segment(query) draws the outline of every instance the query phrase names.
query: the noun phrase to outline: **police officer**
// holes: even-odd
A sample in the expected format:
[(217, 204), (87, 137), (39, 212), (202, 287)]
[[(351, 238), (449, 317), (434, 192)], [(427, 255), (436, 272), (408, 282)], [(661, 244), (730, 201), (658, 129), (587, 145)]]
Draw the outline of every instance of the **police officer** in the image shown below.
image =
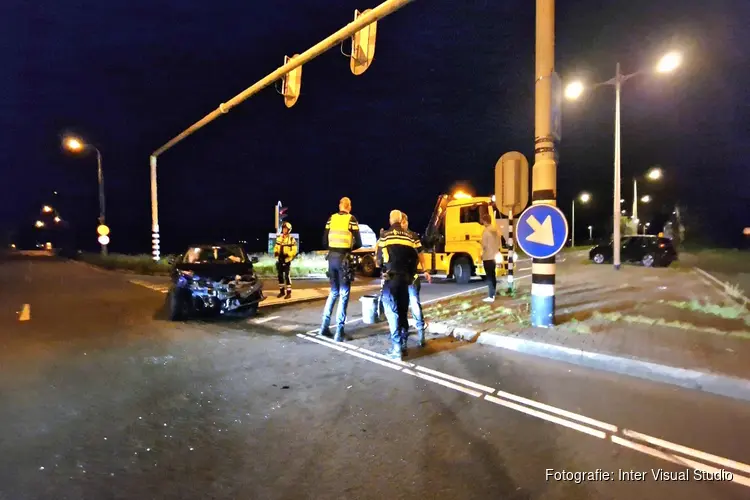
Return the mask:
[(412, 281), (418, 260), (417, 245), (407, 232), (403, 230), (401, 225), (402, 213), (397, 210), (391, 210), (389, 218), (390, 227), (383, 234), (377, 245), (377, 261), (383, 271), (384, 282), (382, 296), (382, 302), (389, 325), (392, 348), (386, 353), (389, 358), (400, 359), (407, 354), (405, 346), (405, 332), (402, 327), (403, 319), (407, 316), (409, 307), (409, 286)]
[(292, 225), (288, 222), (284, 222), (282, 226), (282, 233), (276, 237), (274, 248), (274, 256), (277, 260), (276, 265), (280, 290), (277, 298), (285, 297), (285, 299), (291, 298), (292, 290), (292, 284), (290, 276), (291, 262), (296, 256), (298, 252), (298, 245), (296, 240), (291, 234)]
[[(421, 284), (419, 274), (420, 270), (422, 272), (420, 259), (418, 258), (412, 274), (412, 279), (409, 285), (408, 291), (409, 297), (409, 308), (415, 321), (418, 334), (418, 345), (422, 347), (426, 346), (424, 317), (420, 297)], [(420, 238), (416, 233), (408, 229), (408, 215), (402, 212), (401, 227), (413, 241), (418, 254), (422, 252), (422, 246)], [(401, 320), (402, 338), (402, 349), (405, 350), (408, 336), (409, 325), (408, 324), (408, 319), (405, 315)], [(428, 271), (423, 271), (424, 278), (431, 284), (431, 276)]]
[(326, 224), (324, 234), (324, 246), (328, 248), (328, 275), (330, 283), (330, 292), (323, 313), (320, 335), (332, 337), (329, 327), (334, 305), (339, 298), (338, 312), (336, 320), (337, 328), (334, 340), (340, 342), (346, 339), (344, 328), (350, 292), (350, 287), (354, 277), (354, 267), (351, 262), (351, 252), (361, 247), (362, 243), (357, 219), (351, 213), (351, 200), (347, 197), (342, 197), (339, 203), (339, 212), (330, 216)]

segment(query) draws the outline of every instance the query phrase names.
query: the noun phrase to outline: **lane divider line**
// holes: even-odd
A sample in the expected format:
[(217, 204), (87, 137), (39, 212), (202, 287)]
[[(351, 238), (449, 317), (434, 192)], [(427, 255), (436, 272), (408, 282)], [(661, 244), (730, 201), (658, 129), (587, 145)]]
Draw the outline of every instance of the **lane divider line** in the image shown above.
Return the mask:
[(567, 420), (539, 411), (502, 399), (489, 395), (485, 395), (484, 399), (494, 403), (538, 418), (582, 432), (601, 439), (605, 439), (607, 435), (604, 431), (599, 430)]
[[(726, 472), (706, 464), (672, 454), (664, 452), (660, 450), (613, 435), (610, 438), (611, 442), (633, 450), (683, 466), (687, 465), (692, 468), (697, 470), (709, 472), (715, 474), (721, 474)], [(750, 487), (750, 478), (735, 473), (731, 473), (731, 481), (745, 486)]]
[(263, 324), (274, 320), (280, 318), (280, 316), (269, 316), (271, 317), (261, 318), (251, 320), (252, 323), (257, 324)]
[(750, 466), (746, 464), (698, 450), (657, 438), (628, 429), (624, 429), (622, 433), (626, 436), (677, 452), (720, 465), (729, 468), (735, 469), (750, 474)]
[(519, 396), (501, 390), (497, 390), (497, 395), (507, 399), (516, 401), (526, 405), (538, 408), (547, 412), (557, 414), (561, 416), (597, 427), (610, 432), (617, 432), (618, 428), (617, 426), (603, 422), (572, 412)]
[(496, 391), (494, 388), (473, 382), (440, 372), (432, 369), (417, 365), (416, 370), (424, 372), (447, 379), (456, 382), (462, 383), (470, 387), (492, 394)]
[[(384, 360), (377, 357), (352, 350), (349, 346), (343, 346), (325, 342), (308, 334), (297, 334), (298, 337), (336, 350), (443, 386), (475, 397), (484, 399), (495, 404), (511, 409), (602, 439), (609, 439), (612, 443), (680, 465), (687, 465), (694, 469), (717, 474), (725, 472), (707, 464), (626, 439), (614, 434), (618, 433), (658, 446), (718, 464), (728, 468), (745, 472), (750, 470), (750, 465), (715, 455), (626, 429), (621, 429), (613, 425), (503, 391), (497, 390), (498, 397), (482, 393), (461, 385), (449, 382), (446, 378), (457, 379), (463, 383), (470, 382), (435, 370), (427, 369), (437, 377), (420, 372), (422, 367), (394, 360)], [(507, 400), (502, 397), (517, 401), (583, 422), (603, 428), (608, 432), (566, 419)], [(731, 481), (750, 488), (750, 478), (730, 471)], [(358, 350), (377, 355), (371, 351), (361, 348)], [(414, 366), (418, 371), (410, 370)]]
[(404, 373), (426, 380), (433, 382), (438, 384), (461, 392), (478, 398), (482, 396), (481, 392), (463, 387), (459, 385), (425, 374), (416, 372), (411, 370), (407, 368), (403, 368), (401, 371)]

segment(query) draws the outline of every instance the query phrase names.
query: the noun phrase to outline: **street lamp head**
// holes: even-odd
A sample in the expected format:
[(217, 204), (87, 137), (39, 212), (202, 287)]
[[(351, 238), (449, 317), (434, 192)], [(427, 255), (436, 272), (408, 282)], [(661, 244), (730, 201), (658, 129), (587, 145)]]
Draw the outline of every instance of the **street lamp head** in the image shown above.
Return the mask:
[(584, 193), (586, 192), (579, 194), (579, 199), (582, 203), (586, 203), (591, 200), (591, 195), (588, 193)]
[(657, 180), (661, 179), (663, 174), (661, 169), (659, 168), (652, 168), (647, 174), (648, 179), (653, 180)]
[(650, 195), (646, 195), (642, 197), (641, 200), (644, 203), (648, 203), (652, 200), (651, 199)]
[(590, 226), (589, 224), (588, 229), (591, 230), (592, 228), (591, 224)]
[(53, 209), (52, 207), (48, 205), (44, 205), (42, 208), (42, 211), (45, 213), (50, 213), (54, 210)]
[(73, 137), (69, 137), (64, 140), (64, 144), (65, 148), (72, 152), (81, 152), (84, 148), (84, 143), (80, 139)]
[(579, 81), (574, 81), (576, 82), (572, 82), (566, 86), (564, 94), (566, 99), (571, 100), (575, 100), (579, 98), (583, 93), (585, 89), (583, 83)]
[(61, 218), (58, 216), (56, 216), (55, 215), (54, 220), (56, 223), (60, 223), (61, 222)]
[(35, 227), (40, 228), (44, 227), (44, 222), (37, 220), (35, 223)]
[(682, 61), (682, 55), (678, 52), (669, 52), (662, 57), (659, 61), (656, 68), (657, 72), (662, 73), (668, 73), (673, 71), (681, 65)]

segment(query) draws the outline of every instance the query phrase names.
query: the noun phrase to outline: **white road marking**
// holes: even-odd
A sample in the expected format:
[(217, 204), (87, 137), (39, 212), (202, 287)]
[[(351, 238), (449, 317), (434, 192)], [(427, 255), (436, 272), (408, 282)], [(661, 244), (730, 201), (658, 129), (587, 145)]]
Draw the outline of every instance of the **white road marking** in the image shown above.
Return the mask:
[(29, 321), (31, 318), (30, 308), (30, 304), (23, 304), (22, 308), (19, 314), (19, 321)]
[(597, 437), (604, 440), (606, 437), (606, 433), (602, 431), (594, 429), (590, 427), (579, 424), (539, 411), (489, 395), (485, 395), (486, 400), (505, 407), (545, 420)]
[(284, 325), (279, 327), (278, 330), (281, 331), (292, 331), (298, 328), (301, 325), (295, 324), (291, 325)]
[(518, 277), (514, 277), (515, 280), (519, 280), (532, 277), (531, 276), (531, 274), (527, 274), (529, 275), (525, 275)]
[[(609, 436), (612, 442), (639, 452), (677, 464), (681, 466), (687, 465), (694, 469), (714, 473), (722, 473), (719, 469), (713, 467), (684, 457), (664, 452), (660, 450), (616, 436)], [(750, 478), (732, 472), (732, 481), (745, 486), (750, 487)]]
[(418, 371), (422, 371), (428, 373), (450, 380), (461, 383), (470, 387), (483, 391), (487, 392), (491, 394), (495, 392), (495, 389), (481, 384), (476, 383), (457, 377), (450, 375), (434, 370), (421, 366), (417, 365), (416, 368)]
[(274, 320), (280, 318), (280, 316), (269, 316), (271, 317), (261, 318), (250, 320), (255, 324), (263, 324)]
[(750, 466), (745, 464), (728, 459), (715, 455), (674, 443), (656, 438), (632, 430), (624, 429), (622, 435), (636, 439), (664, 448), (700, 459), (718, 464), (722, 466), (735, 469), (750, 474)]
[(517, 270), (522, 271), (527, 271), (533, 269), (530, 267), (526, 267), (528, 268), (520, 268)]
[[(619, 432), (623, 435), (690, 456), (719, 464), (725, 467), (744, 472), (750, 471), (750, 465), (690, 448), (651, 436), (626, 429), (621, 429), (616, 426), (559, 408), (525, 398), (503, 391), (497, 391), (499, 398), (485, 393), (484, 400), (602, 439), (609, 439), (612, 443), (677, 464), (690, 466), (694, 469), (715, 473), (720, 471), (714, 467), (682, 456), (670, 453), (614, 435)], [(487, 389), (491, 388), (442, 373), (436, 370), (426, 369), (410, 363), (378, 359), (377, 353), (361, 348), (357, 352), (348, 346), (325, 342), (308, 334), (297, 334), (298, 337), (377, 364), (480, 398), (482, 393), (461, 385), (452, 383), (444, 379), (460, 381), (466, 385), (479, 386)], [(732, 472), (732, 482), (750, 487), (750, 478), (736, 473)], [(608, 432), (572, 421), (578, 420), (604, 429)], [(436, 376), (432, 376), (419, 372), (427, 370)], [(546, 410), (547, 412), (534, 409), (529, 406)], [(415, 366), (417, 371), (409, 369)], [(567, 419), (552, 414), (568, 417)], [(507, 399), (520, 402), (515, 403)]]

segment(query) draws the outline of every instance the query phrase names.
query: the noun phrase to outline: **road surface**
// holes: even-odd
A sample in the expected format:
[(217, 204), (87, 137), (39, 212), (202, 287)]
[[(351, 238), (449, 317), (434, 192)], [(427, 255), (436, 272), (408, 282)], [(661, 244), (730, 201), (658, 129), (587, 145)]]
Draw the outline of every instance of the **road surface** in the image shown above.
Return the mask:
[[(357, 340), (342, 346), (305, 333), (317, 327), (322, 302), (262, 309), (258, 318), (171, 323), (161, 318), (164, 293), (129, 282), (130, 278), (52, 259), (27, 259), (0, 263), (0, 499), (128, 498), (137, 499), (247, 498), (270, 499), (494, 498), (511, 499), (747, 499), (750, 494), (749, 406), (734, 400), (608, 374), (447, 339), (431, 338), (427, 349), (415, 349), (403, 365), (386, 362), (377, 356), (378, 329), (351, 322)], [(687, 471), (696, 461), (736, 473), (714, 481), (653, 479), (653, 473)], [(433, 296), (459, 288), (455, 284), (429, 287)], [(358, 302), (353, 300), (350, 318), (356, 318)], [(579, 482), (573, 473), (591, 473)]]

